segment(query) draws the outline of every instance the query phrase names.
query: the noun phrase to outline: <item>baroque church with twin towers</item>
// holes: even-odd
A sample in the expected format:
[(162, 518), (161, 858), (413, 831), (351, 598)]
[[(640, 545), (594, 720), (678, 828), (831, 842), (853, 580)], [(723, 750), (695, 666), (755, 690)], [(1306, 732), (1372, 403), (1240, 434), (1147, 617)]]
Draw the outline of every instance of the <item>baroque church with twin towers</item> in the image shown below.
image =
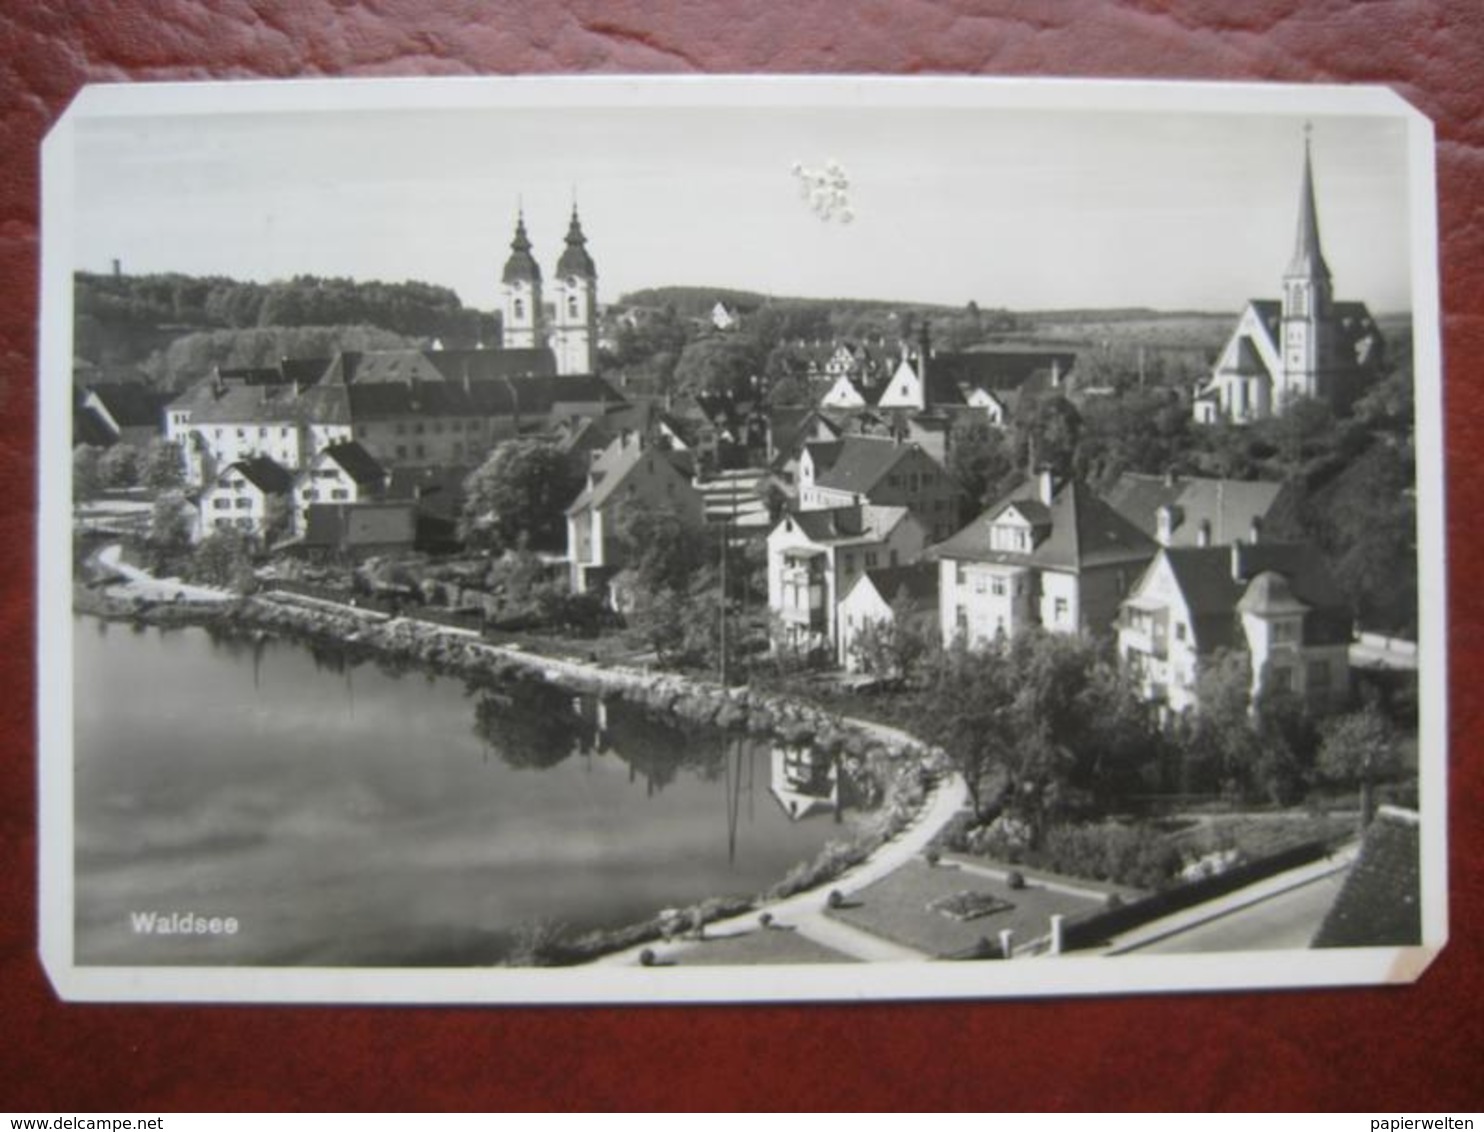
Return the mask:
[(596, 373), (598, 330), (597, 273), (574, 203), (563, 248), (548, 288), (527, 231), (523, 211), (519, 211), (515, 232), (501, 278), (501, 306), (504, 349), (551, 349), (558, 375)]

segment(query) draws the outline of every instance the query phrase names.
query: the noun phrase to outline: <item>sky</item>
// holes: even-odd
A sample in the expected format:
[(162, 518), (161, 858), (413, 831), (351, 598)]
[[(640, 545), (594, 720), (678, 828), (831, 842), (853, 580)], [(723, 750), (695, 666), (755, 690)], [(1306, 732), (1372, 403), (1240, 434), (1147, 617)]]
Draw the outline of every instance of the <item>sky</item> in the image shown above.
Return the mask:
[[(736, 288), (793, 296), (870, 298), (1029, 310), (1131, 306), (1235, 312), (1250, 297), (1275, 296), (1293, 245), (1306, 123), (1310, 121), (1320, 227), (1338, 298), (1365, 300), (1377, 312), (1409, 310), (1406, 137), (1401, 119), (1346, 115), (1254, 114), (884, 105), (684, 105), (674, 98), (657, 104), (383, 110), (83, 116), (75, 129), (74, 267), (106, 272), (116, 257), (127, 274), (173, 271), (265, 281), (302, 274), (432, 282), (453, 288), (466, 305), (493, 310), (518, 208), (523, 209), (537, 259), (551, 278), (575, 199), (599, 274), (600, 302), (643, 287), (681, 284)], [(832, 159), (846, 170), (852, 223), (822, 218), (802, 197), (794, 166), (819, 169)]]

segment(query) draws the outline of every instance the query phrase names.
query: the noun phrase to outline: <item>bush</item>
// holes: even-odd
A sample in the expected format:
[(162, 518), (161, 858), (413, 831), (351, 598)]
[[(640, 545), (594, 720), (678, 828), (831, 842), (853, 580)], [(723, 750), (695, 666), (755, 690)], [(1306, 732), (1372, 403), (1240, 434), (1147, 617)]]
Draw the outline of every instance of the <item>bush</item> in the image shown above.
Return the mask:
[(1012, 890), (1023, 890), (1026, 886), (1025, 876), (1019, 870), (1013, 870), (1008, 873), (1006, 880), (1008, 888)]
[(838, 889), (834, 889), (829, 892), (827, 899), (827, 907), (833, 910), (843, 907), (845, 900), (843, 893)]
[(653, 949), (645, 947), (640, 953), (639, 960), (642, 967), (651, 967), (655, 965), (657, 958), (656, 954)]
[(1105, 823), (1097, 825), (1069, 825), (1056, 827), (1048, 832), (1041, 854), (1043, 864), (1054, 871), (1071, 875), (1153, 889), (1164, 887), (1180, 871), (1179, 853), (1157, 834), (1147, 829)]

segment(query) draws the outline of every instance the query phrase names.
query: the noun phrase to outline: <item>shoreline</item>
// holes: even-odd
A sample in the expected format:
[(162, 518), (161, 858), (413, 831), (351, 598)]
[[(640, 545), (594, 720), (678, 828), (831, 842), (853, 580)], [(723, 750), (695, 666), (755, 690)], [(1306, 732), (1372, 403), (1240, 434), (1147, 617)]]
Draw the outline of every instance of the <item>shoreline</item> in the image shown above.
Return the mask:
[[(913, 854), (937, 836), (961, 805), (962, 782), (920, 740), (897, 729), (835, 715), (807, 702), (745, 687), (729, 688), (680, 674), (549, 657), (486, 641), (476, 633), (408, 615), (397, 616), (277, 591), (205, 603), (120, 596), (74, 582), (73, 613), (166, 628), (193, 626), (245, 636), (272, 635), (398, 663), (484, 685), (535, 679), (573, 692), (616, 697), (689, 727), (704, 727), (810, 746), (836, 762), (874, 804), (860, 815), (847, 841), (832, 841), (767, 890), (747, 896), (715, 897), (623, 927), (537, 941), (531, 954), (506, 958), (509, 966), (571, 966), (632, 954), (635, 948), (669, 937), (678, 919), (700, 931), (704, 924), (761, 913), (785, 901), (817, 895), (822, 886), (870, 871), (871, 862), (890, 846), (902, 857), (899, 836), (912, 827)], [(933, 814), (931, 828), (922, 828), (920, 819)]]

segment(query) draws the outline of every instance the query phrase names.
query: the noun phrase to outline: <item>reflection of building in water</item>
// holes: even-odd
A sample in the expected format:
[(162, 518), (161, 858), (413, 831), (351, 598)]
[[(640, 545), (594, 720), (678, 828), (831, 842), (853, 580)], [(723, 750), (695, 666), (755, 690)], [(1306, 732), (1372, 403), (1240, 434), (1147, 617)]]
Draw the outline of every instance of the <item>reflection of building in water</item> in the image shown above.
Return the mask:
[(807, 746), (775, 744), (771, 749), (770, 790), (791, 819), (798, 820), (816, 813), (837, 811), (839, 804), (839, 773), (836, 760)]

